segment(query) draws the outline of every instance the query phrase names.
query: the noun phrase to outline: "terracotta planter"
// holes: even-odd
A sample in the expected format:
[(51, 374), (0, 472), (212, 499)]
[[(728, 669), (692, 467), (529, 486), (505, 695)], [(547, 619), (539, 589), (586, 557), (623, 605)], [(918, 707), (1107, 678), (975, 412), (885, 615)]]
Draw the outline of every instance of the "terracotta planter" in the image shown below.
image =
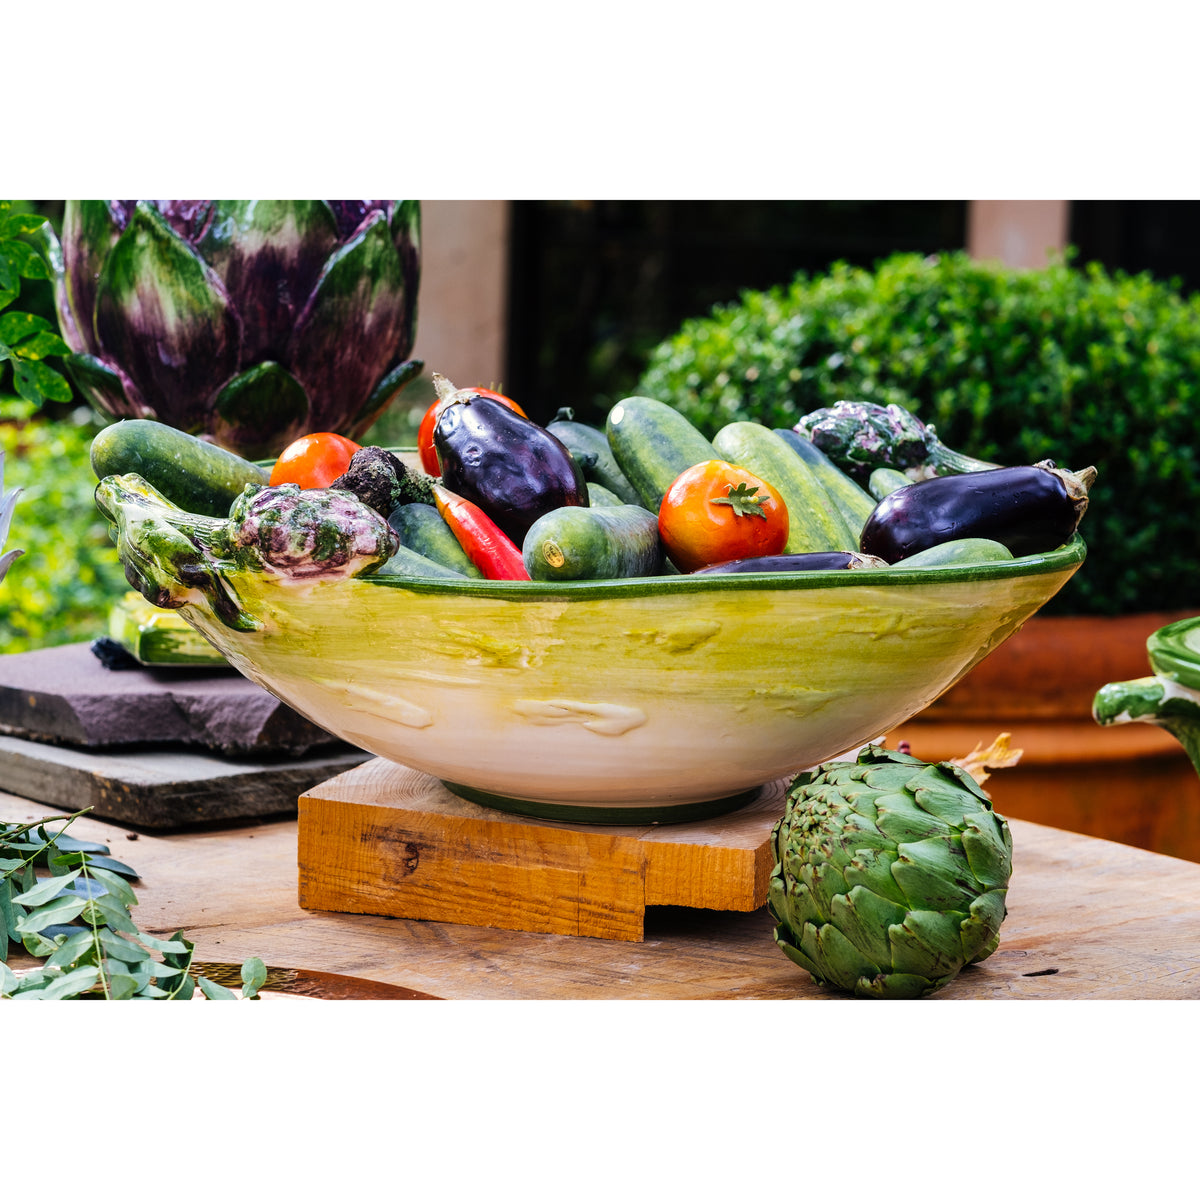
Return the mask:
[(1151, 674), (1145, 640), (1163, 625), (1193, 614), (1187, 611), (1114, 617), (1035, 617), (932, 705), (887, 737), (889, 747), (904, 739), (913, 754), (931, 761), (962, 756), (1006, 731), (1023, 754), (1018, 765), (995, 771), (985, 786), (1002, 814), (1200, 862), (1200, 779), (1179, 742), (1164, 730), (1142, 723), (1103, 728), (1093, 721), (1091, 710), (1096, 691), (1106, 683)]

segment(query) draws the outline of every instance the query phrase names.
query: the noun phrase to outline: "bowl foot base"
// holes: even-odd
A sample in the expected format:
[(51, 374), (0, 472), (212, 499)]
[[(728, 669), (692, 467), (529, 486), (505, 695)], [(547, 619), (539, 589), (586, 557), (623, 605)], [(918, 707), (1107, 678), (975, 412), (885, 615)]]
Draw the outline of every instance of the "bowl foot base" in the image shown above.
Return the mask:
[(703, 820), (729, 813), (744, 806), (760, 794), (761, 789), (755, 788), (725, 797), (671, 805), (646, 805), (631, 807), (590, 806), (531, 800), (498, 794), (442, 780), (442, 785), (454, 795), (487, 808), (543, 819), (576, 823), (626, 826), (648, 824), (674, 824)]

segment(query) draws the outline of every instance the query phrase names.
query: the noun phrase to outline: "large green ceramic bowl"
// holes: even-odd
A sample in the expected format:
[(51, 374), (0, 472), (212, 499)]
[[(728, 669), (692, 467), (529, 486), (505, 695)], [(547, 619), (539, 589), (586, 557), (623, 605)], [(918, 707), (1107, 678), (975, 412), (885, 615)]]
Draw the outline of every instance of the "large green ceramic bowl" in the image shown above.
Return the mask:
[(1016, 630), (1066, 583), (1085, 558), (1084, 544), (1078, 537), (1056, 552), (999, 563), (920, 570), (878, 569), (787, 574), (678, 576), (641, 580), (558, 583), (423, 581), (367, 577), (294, 586), (262, 573), (237, 578), (238, 604), (262, 628), (243, 632), (225, 625), (199, 601), (178, 610), (239, 670), (315, 723), (369, 752), (434, 775), (460, 795), (500, 808), (546, 817), (625, 823), (688, 820), (737, 807), (760, 785), (859, 747), (919, 712)]

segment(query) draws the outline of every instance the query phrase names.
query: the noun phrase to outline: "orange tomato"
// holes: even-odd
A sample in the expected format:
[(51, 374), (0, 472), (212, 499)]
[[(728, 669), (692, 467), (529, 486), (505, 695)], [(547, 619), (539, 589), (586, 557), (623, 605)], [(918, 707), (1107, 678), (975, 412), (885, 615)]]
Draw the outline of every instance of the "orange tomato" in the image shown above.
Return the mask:
[[(445, 403), (439, 399), (433, 402), (426, 411), (419, 426), (417, 443), (420, 460), (423, 469), (429, 476), (440, 477), (441, 468), (433, 441), (433, 436), (438, 417)], [(500, 402), (522, 416), (527, 416), (518, 404), (506, 396), (492, 390), (481, 388), (466, 389), (477, 395), (487, 397)]]
[(271, 487), (286, 483), (296, 483), (302, 488), (326, 488), (345, 472), (354, 453), (362, 447), (342, 435), (326, 432), (307, 434), (293, 442), (281, 453), (272, 470), (269, 481)]
[(696, 465), (683, 472), (667, 489), (659, 510), (659, 532), (669, 559), (683, 573), (735, 559), (780, 554), (787, 542), (789, 525), (786, 505), (776, 488), (750, 472), (722, 460), (711, 460)]

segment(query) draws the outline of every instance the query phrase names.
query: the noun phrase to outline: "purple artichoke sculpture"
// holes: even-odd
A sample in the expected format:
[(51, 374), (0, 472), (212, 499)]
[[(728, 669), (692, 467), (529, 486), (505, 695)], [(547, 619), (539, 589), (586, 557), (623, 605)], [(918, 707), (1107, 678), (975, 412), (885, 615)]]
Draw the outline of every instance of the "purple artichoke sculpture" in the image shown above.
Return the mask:
[(420, 256), (420, 210), (418, 201), (205, 201), (66, 201), (61, 243), (50, 248), (61, 334), (72, 351), (65, 364), (81, 393), (97, 410), (114, 418), (150, 418), (212, 441), (247, 458), (274, 458), (288, 443), (308, 432), (330, 431), (358, 439), (423, 367), (409, 357), (415, 338)]

